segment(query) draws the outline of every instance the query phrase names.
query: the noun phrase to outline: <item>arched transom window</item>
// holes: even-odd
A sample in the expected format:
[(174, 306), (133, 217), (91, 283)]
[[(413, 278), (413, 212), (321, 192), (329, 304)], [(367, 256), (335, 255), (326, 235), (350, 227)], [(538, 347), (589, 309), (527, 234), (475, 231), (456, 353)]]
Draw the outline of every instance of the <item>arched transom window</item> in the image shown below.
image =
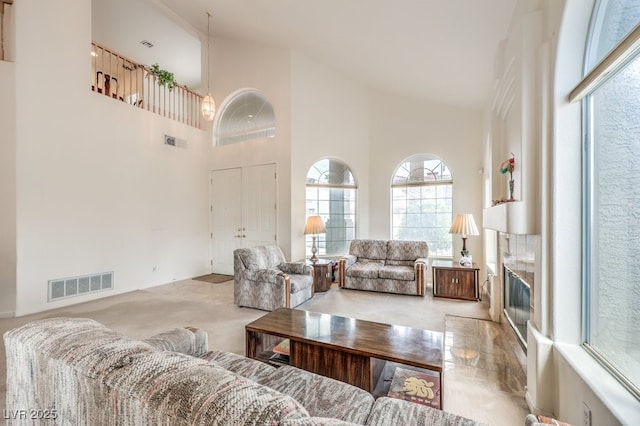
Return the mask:
[[(355, 236), (355, 226), (356, 184), (353, 175), (348, 166), (336, 159), (322, 159), (311, 166), (307, 174), (306, 185), (306, 216), (320, 215), (326, 225), (326, 234), (317, 236), (318, 255), (339, 255), (348, 253), (348, 246)], [(306, 235), (306, 252), (307, 256), (311, 255), (312, 235)]]
[(452, 192), (453, 182), (451, 174), (446, 164), (436, 157), (422, 154), (411, 157), (399, 165), (394, 173), (391, 187), (392, 205), (392, 238), (399, 240), (422, 240), (428, 243), (430, 255), (443, 256), (452, 256), (452, 236), (449, 232), (452, 219)]
[(217, 145), (224, 145), (259, 139), (271, 138), (275, 137), (276, 124), (274, 111), (270, 102), (260, 91), (253, 89), (243, 89), (233, 94), (222, 105), (218, 115), (215, 127), (215, 136)]

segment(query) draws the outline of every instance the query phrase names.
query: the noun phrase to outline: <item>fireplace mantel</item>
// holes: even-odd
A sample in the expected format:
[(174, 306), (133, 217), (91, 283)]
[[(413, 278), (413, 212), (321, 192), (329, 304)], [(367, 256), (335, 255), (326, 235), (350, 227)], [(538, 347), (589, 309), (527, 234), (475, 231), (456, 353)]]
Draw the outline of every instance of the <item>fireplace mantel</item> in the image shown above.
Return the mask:
[(483, 228), (490, 229), (511, 234), (526, 234), (530, 235), (538, 233), (536, 217), (524, 201), (513, 201), (504, 203), (491, 207), (483, 209)]

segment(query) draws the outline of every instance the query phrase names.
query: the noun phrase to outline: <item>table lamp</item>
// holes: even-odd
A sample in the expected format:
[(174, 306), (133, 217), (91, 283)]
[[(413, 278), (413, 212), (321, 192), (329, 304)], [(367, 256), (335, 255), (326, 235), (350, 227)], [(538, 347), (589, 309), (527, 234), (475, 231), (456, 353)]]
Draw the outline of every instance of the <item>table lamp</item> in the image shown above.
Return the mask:
[(304, 230), (304, 235), (312, 235), (312, 244), (311, 251), (312, 255), (310, 259), (312, 263), (316, 263), (318, 259), (316, 255), (317, 251), (316, 244), (316, 240), (317, 234), (322, 234), (326, 232), (325, 225), (321, 217), (316, 215), (317, 216), (308, 216), (306, 224)]
[(474, 220), (472, 214), (457, 214), (450, 228), (449, 233), (454, 234), (462, 234), (463, 246), (461, 252), (462, 257), (460, 261), (461, 265), (469, 264), (471, 267), (471, 257), (466, 247), (466, 240), (468, 235), (479, 235), (479, 232)]

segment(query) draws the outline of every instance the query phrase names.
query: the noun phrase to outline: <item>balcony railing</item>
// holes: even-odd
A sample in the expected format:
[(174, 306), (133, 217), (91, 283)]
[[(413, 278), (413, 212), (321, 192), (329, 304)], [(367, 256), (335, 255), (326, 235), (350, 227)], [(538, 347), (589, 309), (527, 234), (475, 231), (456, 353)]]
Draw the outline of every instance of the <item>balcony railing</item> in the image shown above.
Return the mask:
[(192, 91), (183, 85), (177, 84), (171, 89), (159, 84), (156, 76), (149, 67), (135, 62), (109, 49), (94, 42), (92, 46), (92, 66), (91, 87), (93, 91), (112, 98), (200, 129), (201, 119), (201, 108), (202, 96)]

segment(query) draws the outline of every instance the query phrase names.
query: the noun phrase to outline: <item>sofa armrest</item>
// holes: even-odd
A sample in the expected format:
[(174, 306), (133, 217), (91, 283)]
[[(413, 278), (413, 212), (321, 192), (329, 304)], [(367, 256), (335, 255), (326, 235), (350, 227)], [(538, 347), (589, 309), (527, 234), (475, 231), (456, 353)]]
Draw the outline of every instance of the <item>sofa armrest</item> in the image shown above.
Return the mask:
[(208, 334), (203, 330), (193, 327), (187, 327), (183, 328), (177, 328), (157, 334), (143, 341), (162, 351), (168, 351), (177, 352), (193, 356), (200, 356), (208, 351)]
[(347, 268), (351, 267), (351, 266), (357, 262), (357, 256), (353, 255), (343, 255), (339, 261), (340, 263), (344, 262), (344, 267)]
[(262, 284), (266, 283), (271, 284), (275, 284), (280, 280), (286, 277), (286, 273), (280, 270), (276, 269), (260, 269), (251, 271), (250, 279), (258, 283)]
[(283, 262), (277, 267), (283, 272), (289, 274), (308, 275), (312, 274), (312, 267), (303, 262)]
[(425, 268), (427, 267), (428, 263), (428, 259), (426, 258), (417, 258), (414, 263), (414, 266), (418, 267), (418, 264), (423, 264)]
[(350, 255), (345, 255), (339, 259), (338, 263), (339, 279), (339, 287), (343, 288), (345, 284), (345, 280), (346, 270), (354, 264), (355, 264), (357, 260), (357, 256), (348, 254)]

